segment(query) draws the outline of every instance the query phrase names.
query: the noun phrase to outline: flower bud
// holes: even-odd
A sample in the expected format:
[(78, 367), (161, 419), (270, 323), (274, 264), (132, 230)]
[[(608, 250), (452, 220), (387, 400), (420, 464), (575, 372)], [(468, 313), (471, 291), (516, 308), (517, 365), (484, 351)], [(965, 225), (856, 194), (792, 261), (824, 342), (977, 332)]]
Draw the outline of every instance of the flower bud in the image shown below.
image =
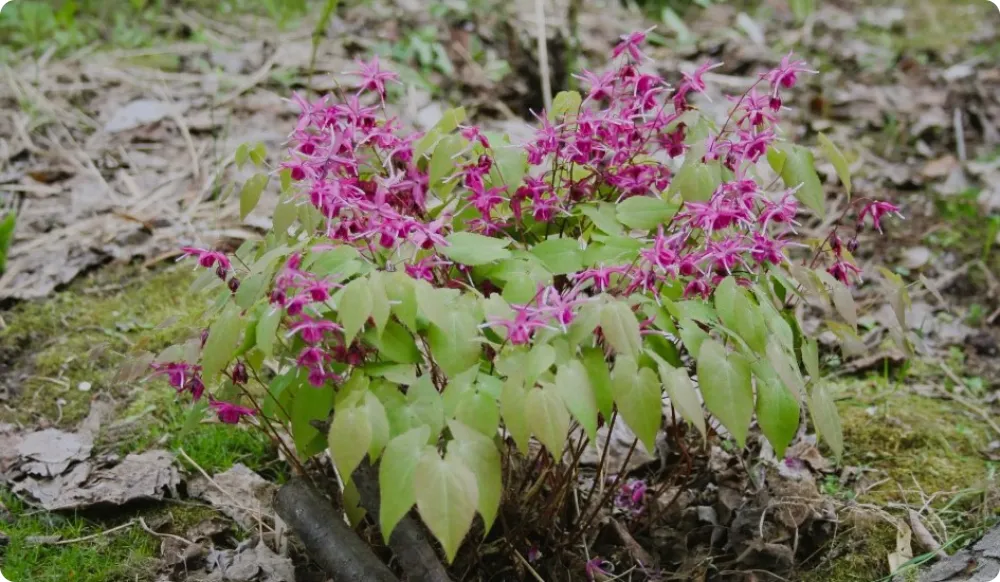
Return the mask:
[(232, 293), (236, 293), (239, 288), (240, 284), (240, 280), (236, 277), (232, 277), (228, 282), (228, 287)]
[(245, 384), (248, 380), (248, 374), (245, 366), (243, 362), (237, 362), (233, 369), (232, 374), (232, 380), (234, 384), (241, 385)]

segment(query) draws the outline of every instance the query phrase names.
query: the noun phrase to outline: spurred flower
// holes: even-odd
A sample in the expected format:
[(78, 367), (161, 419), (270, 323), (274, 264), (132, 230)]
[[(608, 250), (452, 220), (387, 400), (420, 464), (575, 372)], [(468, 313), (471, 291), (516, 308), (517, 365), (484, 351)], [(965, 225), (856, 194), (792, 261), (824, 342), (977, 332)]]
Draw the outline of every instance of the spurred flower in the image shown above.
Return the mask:
[(896, 205), (883, 201), (871, 201), (863, 207), (858, 216), (858, 222), (860, 226), (868, 215), (872, 216), (873, 225), (878, 232), (882, 233), (881, 222), (882, 217), (887, 214), (894, 214), (900, 218), (904, 218)]
[(247, 417), (251, 417), (255, 415), (255, 410), (231, 403), (217, 400), (211, 400), (210, 405), (215, 411), (220, 421), (226, 424), (238, 424), (241, 419)]

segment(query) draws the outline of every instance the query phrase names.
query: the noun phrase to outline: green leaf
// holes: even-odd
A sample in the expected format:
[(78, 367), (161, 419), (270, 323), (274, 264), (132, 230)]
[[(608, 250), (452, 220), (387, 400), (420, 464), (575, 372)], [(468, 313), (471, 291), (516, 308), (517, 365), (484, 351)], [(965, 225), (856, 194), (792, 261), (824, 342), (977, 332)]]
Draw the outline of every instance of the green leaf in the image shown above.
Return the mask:
[(795, 194), (798, 199), (821, 218), (825, 217), (825, 194), (815, 168), (815, 163), (813, 155), (809, 149), (794, 144), (769, 148), (767, 155), (768, 161), (773, 170), (781, 176), (786, 185), (790, 188), (798, 188)]
[(849, 164), (846, 158), (840, 149), (823, 133), (819, 133), (817, 137), (824, 154), (832, 164), (848, 196), (848, 203), (851, 199), (852, 189), (851, 174)]
[(274, 232), (281, 234), (285, 233), (297, 217), (297, 207), (294, 199), (288, 196), (283, 196), (273, 212), (272, 225)]
[(618, 222), (615, 205), (608, 202), (599, 202), (597, 206), (582, 204), (578, 206), (582, 214), (590, 219), (598, 229), (607, 234), (617, 236), (622, 236), (625, 234), (621, 224)]
[(821, 439), (825, 441), (834, 453), (838, 461), (842, 458), (844, 447), (842, 428), (838, 412), (835, 403), (830, 395), (825, 382), (817, 381), (811, 389), (809, 405), (810, 413), (817, 432)]
[(658, 365), (660, 378), (675, 410), (685, 419), (695, 426), (702, 435), (707, 438), (706, 426), (702, 406), (695, 387), (686, 370), (681, 368), (675, 368), (661, 361)]
[(600, 325), (605, 337), (617, 353), (634, 358), (638, 357), (642, 350), (639, 323), (634, 313), (627, 303), (613, 299), (603, 306), (601, 310)]
[(426, 426), (418, 426), (392, 439), (386, 447), (379, 467), (380, 500), (380, 527), (384, 540), (388, 541), (393, 530), (398, 523), (410, 510), (416, 501), (414, 482), (416, 468), (430, 435), (430, 429)]
[(604, 238), (595, 237), (596, 243), (592, 241), (584, 253), (584, 260), (585, 266), (609, 265), (627, 263), (633, 260), (639, 256), (639, 251), (643, 246), (642, 242), (634, 238), (623, 236), (613, 236)]
[(269, 283), (271, 278), (270, 273), (256, 273), (241, 281), (240, 285), (235, 295), (235, 301), (238, 306), (243, 309), (248, 309), (253, 306), (255, 302), (263, 296), (265, 290), (265, 286)]
[(541, 260), (549, 271), (556, 275), (575, 273), (583, 269), (583, 253), (577, 240), (570, 238), (554, 238), (542, 242), (534, 246), (530, 252)]
[(708, 164), (699, 162), (693, 157), (689, 157), (673, 178), (668, 192), (672, 200), (678, 193), (685, 202), (704, 202), (709, 200), (721, 182), (721, 167), (716, 163)]
[(580, 361), (574, 359), (558, 367), (555, 382), (555, 388), (562, 398), (566, 406), (584, 429), (591, 440), (596, 442), (597, 420), (598, 411), (594, 391), (590, 383), (587, 369)]
[(316, 388), (306, 383), (305, 372), (300, 371), (292, 382), (288, 389), (293, 391), (291, 411), (291, 421), (292, 435), (297, 451), (302, 458), (307, 458), (322, 451), (326, 444), (322, 434), (309, 422), (314, 420), (326, 421), (333, 406), (334, 392), (328, 388)]
[(419, 311), (428, 321), (441, 327), (446, 326), (452, 307), (453, 299), (457, 292), (453, 290), (442, 289), (433, 287), (426, 280), (414, 281), (415, 298)]
[(369, 413), (365, 406), (338, 407), (331, 424), (328, 437), (329, 450), (339, 473), (344, 481), (350, 480), (354, 471), (368, 452), (373, 436), (372, 425)]
[(257, 166), (262, 166), (266, 160), (267, 151), (264, 142), (258, 142), (254, 147), (249, 150), (249, 156), (251, 161)]
[(753, 367), (756, 380), (756, 411), (758, 424), (772, 446), (778, 459), (783, 459), (786, 448), (794, 438), (798, 428), (800, 415), (799, 401), (782, 382), (774, 369), (764, 360), (758, 360)]
[(694, 358), (698, 358), (702, 344), (709, 339), (709, 335), (696, 323), (689, 319), (681, 319), (678, 325), (679, 333), (681, 339), (689, 354)]
[(549, 120), (555, 122), (566, 116), (576, 116), (582, 104), (582, 98), (580, 93), (576, 91), (561, 91), (553, 97), (551, 110), (548, 115)]
[(414, 280), (401, 271), (396, 271), (384, 274), (383, 278), (386, 294), (390, 302), (391, 313), (404, 325), (412, 331), (417, 331), (417, 312), (418, 312)]
[(9, 250), (13, 240), (13, 236), (16, 223), (16, 214), (13, 212), (8, 212), (0, 221), (0, 275), (5, 271), (6, 262)]
[(235, 354), (244, 324), (240, 315), (240, 309), (231, 303), (211, 326), (202, 354), (202, 362), (203, 378), (206, 384), (211, 384), (222, 370), (229, 364)]
[(776, 340), (772, 339), (768, 343), (766, 350), (766, 355), (769, 363), (784, 385), (793, 392), (800, 401), (804, 400), (806, 395), (804, 382), (798, 369), (797, 363)]
[(568, 434), (570, 422), (570, 415), (558, 391), (552, 388), (533, 388), (528, 390), (525, 402), (528, 424), (531, 430), (542, 444), (547, 448), (557, 462), (561, 460), (564, 446)]
[(808, 374), (813, 382), (819, 381), (821, 377), (819, 366), (819, 358), (818, 345), (815, 339), (809, 338), (803, 341), (801, 348), (802, 361)]
[[(453, 174), (459, 166), (459, 161), (455, 157), (466, 145), (466, 141), (458, 135), (451, 135), (443, 138), (439, 141), (432, 154), (428, 168), (428, 179), (431, 187), (440, 186), (444, 180)], [(435, 190), (440, 194), (444, 194), (455, 187), (456, 182), (450, 181), (448, 188)]]
[(241, 220), (245, 220), (247, 216), (251, 213), (258, 203), (262, 193), (269, 181), (269, 176), (265, 174), (257, 174), (250, 178), (244, 185), (240, 194), (240, 214)]
[(369, 288), (372, 301), (372, 318), (377, 332), (381, 335), (388, 322), (391, 312), (391, 308), (385, 287), (384, 281), (383, 272), (379, 271), (375, 271), (369, 275)]
[(633, 196), (617, 204), (616, 210), (618, 220), (627, 227), (642, 230), (651, 230), (660, 225), (667, 224), (677, 211), (679, 206), (657, 197), (649, 196)]
[(365, 333), (365, 338), (377, 348), (380, 355), (390, 361), (402, 364), (416, 364), (422, 362), (422, 357), (414, 337), (401, 325), (393, 321), (389, 321), (380, 337), (372, 329)]
[(599, 348), (585, 348), (582, 352), (582, 361), (587, 373), (590, 385), (593, 391), (597, 408), (606, 419), (611, 416), (613, 404), (611, 375), (606, 362), (603, 350)]
[(592, 345), (594, 337), (593, 333), (600, 323), (601, 310), (601, 306), (593, 302), (588, 302), (581, 307), (574, 321), (570, 324), (566, 338), (572, 346), (577, 346), (581, 344)]
[(258, 322), (256, 329), (256, 346), (262, 352), (264, 356), (268, 358), (273, 355), (273, 348), (276, 334), (282, 318), (283, 311), (273, 306), (267, 306)]
[(248, 160), (249, 156), (249, 144), (245, 143), (241, 143), (237, 148), (234, 154), (234, 161), (238, 168), (242, 169)]
[(427, 334), (427, 339), (434, 360), (448, 376), (452, 376), (461, 372), (478, 363), (481, 352), (477, 322), (469, 313), (460, 309), (453, 309), (447, 313), (441, 326), (437, 323), (432, 325)]
[(491, 436), (496, 434), (500, 419), (499, 405), (496, 398), (478, 389), (470, 389), (464, 393), (458, 403), (455, 413), (455, 419), (487, 436)]
[(616, 359), (612, 377), (612, 391), (620, 415), (649, 451), (655, 451), (655, 439), (662, 423), (662, 399), (661, 384), (653, 371), (647, 368), (639, 369), (635, 359), (627, 356), (620, 356)]
[(534, 385), (535, 381), (543, 374), (549, 370), (556, 361), (556, 354), (555, 350), (552, 346), (545, 344), (539, 344), (532, 347), (530, 351), (525, 355), (523, 362), (523, 369), (518, 371), (523, 377), (525, 384), (530, 385)]
[(449, 245), (439, 250), (442, 254), (459, 263), (471, 266), (482, 265), (508, 258), (512, 255), (506, 248), (510, 243), (509, 239), (492, 238), (469, 232), (456, 232), (445, 238)]
[(409, 387), (406, 397), (410, 411), (419, 422), (431, 428), (431, 440), (436, 440), (445, 423), (444, 405), (440, 394), (434, 386), (429, 376), (425, 375), (419, 379), (417, 383)]
[(523, 453), (527, 453), (531, 434), (526, 407), (526, 390), (523, 385), (511, 380), (504, 382), (500, 400), (500, 409), (505, 427), (519, 449)]
[(371, 430), (371, 437), (368, 449), (369, 460), (373, 463), (379, 458), (390, 437), (390, 429), (385, 408), (381, 402), (373, 392), (367, 392), (364, 396), (364, 406), (368, 417)]
[(434, 447), (426, 447), (414, 471), (414, 485), (416, 493), (416, 504), (423, 521), (441, 544), (449, 563), (453, 561), (458, 549), (471, 526), (478, 503), (478, 488), (474, 473), (455, 455), (449, 454), (443, 460)]
[(444, 112), (441, 118), (417, 143), (414, 147), (414, 157), (418, 159), (424, 155), (436, 142), (443, 135), (448, 134), (455, 130), (466, 118), (466, 112), (464, 107), (458, 107)]
[(349, 345), (357, 334), (363, 327), (373, 312), (373, 302), (367, 278), (355, 278), (343, 290), (338, 307), (338, 313), (340, 321), (344, 329), (345, 343)]
[(727, 352), (726, 348), (715, 340), (709, 339), (702, 343), (697, 361), (697, 369), (699, 386), (707, 408), (730, 432), (741, 448), (745, 446), (746, 438), (754, 408), (754, 397), (751, 382), (750, 366), (745, 358), (740, 354)]
[(527, 171), (527, 154), (522, 148), (516, 147), (493, 147), (492, 154), (494, 164), (490, 171), (491, 186), (506, 186), (508, 195), (516, 191), (520, 186)]
[(716, 289), (714, 295), (716, 311), (725, 326), (734, 331), (754, 350), (759, 353), (763, 353), (766, 347), (767, 337), (767, 327), (760, 309), (750, 300), (746, 291), (739, 286), (734, 277), (730, 276), (724, 279)]
[(476, 479), (478, 495), (477, 507), (485, 526), (484, 536), (489, 533), (499, 509), (502, 493), (502, 470), (500, 454), (492, 439), (481, 434), (458, 422), (450, 422), (449, 427), (454, 439), (448, 443), (448, 456), (453, 455), (472, 471)]

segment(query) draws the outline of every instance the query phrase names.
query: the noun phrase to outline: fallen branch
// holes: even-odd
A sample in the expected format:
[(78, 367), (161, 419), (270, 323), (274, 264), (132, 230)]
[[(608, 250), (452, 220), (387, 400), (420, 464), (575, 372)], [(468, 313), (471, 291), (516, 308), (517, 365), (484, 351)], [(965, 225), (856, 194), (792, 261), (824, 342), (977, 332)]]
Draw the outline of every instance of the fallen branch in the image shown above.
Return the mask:
[(294, 479), (280, 488), (275, 499), (275, 510), (282, 519), (298, 536), (308, 553), (324, 571), (337, 580), (363, 580), (373, 582), (399, 582), (388, 568), (336, 513), (326, 499), (306, 482), (300, 479)]
[[(450, 582), (451, 580), (419, 523), (410, 516), (404, 516), (395, 527), (389, 539), (389, 545), (396, 557), (403, 571), (407, 572), (407, 579), (412, 582)], [(376, 469), (367, 463), (361, 463), (352, 475), (361, 497), (361, 504), (374, 520), (378, 521), (380, 498), (378, 483), (378, 475)]]

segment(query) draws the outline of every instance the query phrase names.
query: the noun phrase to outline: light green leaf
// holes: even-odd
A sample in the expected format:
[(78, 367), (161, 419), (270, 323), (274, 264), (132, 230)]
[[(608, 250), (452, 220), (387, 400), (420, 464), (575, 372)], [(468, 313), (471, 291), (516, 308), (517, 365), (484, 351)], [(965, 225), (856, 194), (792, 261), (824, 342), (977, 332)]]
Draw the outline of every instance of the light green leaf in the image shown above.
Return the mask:
[(636, 359), (642, 350), (639, 323), (634, 313), (627, 303), (617, 300), (611, 300), (601, 308), (600, 326), (606, 339), (618, 354), (625, 355)]
[(485, 526), (484, 536), (489, 533), (499, 509), (502, 493), (502, 470), (500, 454), (492, 439), (481, 434), (458, 422), (452, 421), (449, 426), (454, 439), (448, 443), (448, 455), (454, 455), (474, 473), (477, 483), (478, 499), (477, 507)]
[(390, 302), (391, 313), (404, 325), (412, 331), (416, 331), (416, 320), (418, 312), (414, 280), (402, 271), (395, 271), (383, 274), (386, 294)]
[(433, 384), (429, 376), (425, 375), (420, 378), (417, 383), (409, 387), (406, 397), (410, 411), (419, 422), (431, 428), (431, 436), (432, 442), (436, 440), (445, 423), (444, 405), (440, 394)]
[(561, 91), (554, 96), (552, 103), (552, 108), (548, 115), (550, 121), (556, 122), (565, 116), (576, 116), (582, 104), (582, 98), (580, 93), (576, 91)]
[(449, 315), (452, 310), (452, 303), (457, 291), (435, 288), (426, 281), (414, 281), (415, 298), (420, 314), (430, 322), (441, 327), (446, 326)]
[(231, 303), (211, 326), (202, 354), (202, 360), (203, 378), (206, 384), (211, 384), (222, 370), (229, 364), (235, 354), (240, 338), (240, 334), (245, 324), (240, 315), (240, 309)]
[(350, 344), (359, 331), (363, 329), (373, 310), (373, 301), (370, 291), (370, 287), (366, 278), (361, 277), (353, 280), (344, 288), (338, 306), (338, 316), (344, 329), (345, 343)]
[(677, 211), (679, 206), (657, 197), (651, 196), (633, 196), (617, 204), (616, 211), (618, 220), (627, 227), (642, 230), (651, 230), (660, 225), (667, 224)]
[(685, 202), (703, 202), (709, 200), (721, 182), (721, 167), (716, 163), (707, 164), (696, 160), (696, 158), (689, 156), (673, 178), (668, 192), (672, 200), (678, 193)]
[(510, 243), (509, 239), (492, 238), (469, 232), (457, 232), (446, 237), (449, 246), (440, 249), (440, 252), (449, 258), (459, 263), (471, 266), (482, 265), (508, 258), (512, 255), (506, 248)]
[(523, 368), (517, 372), (522, 376), (523, 381), (528, 385), (534, 385), (535, 381), (544, 373), (547, 372), (556, 361), (556, 354), (555, 350), (552, 346), (545, 344), (536, 344), (524, 357)]
[(627, 356), (618, 356), (612, 374), (612, 392), (620, 415), (649, 451), (655, 451), (655, 439), (662, 423), (662, 399), (661, 384), (655, 373), (649, 368), (639, 369), (635, 359)]
[(258, 322), (256, 329), (256, 346), (263, 354), (267, 359), (273, 355), (273, 348), (276, 334), (282, 318), (283, 311), (273, 306), (267, 306)]
[(500, 419), (499, 405), (496, 398), (478, 389), (470, 389), (463, 394), (458, 403), (455, 413), (455, 418), (462, 423), (486, 436), (492, 436), (496, 434)]
[(806, 370), (813, 382), (819, 381), (821, 377), (819, 367), (818, 344), (814, 338), (808, 338), (803, 341), (801, 347), (802, 360)]
[(510, 195), (519, 188), (527, 171), (527, 153), (520, 147), (498, 147), (494, 146), (492, 152), (494, 163), (489, 174), (492, 186), (507, 186), (506, 194)]
[(849, 164), (842, 151), (823, 133), (819, 133), (817, 137), (824, 154), (832, 164), (848, 196), (848, 203), (851, 199), (852, 189), (851, 174)]
[(774, 369), (764, 360), (758, 360), (753, 366), (756, 382), (756, 410), (758, 424), (772, 446), (778, 459), (783, 459), (785, 451), (797, 432), (800, 416), (799, 401), (782, 382)]
[(815, 162), (812, 152), (807, 148), (793, 144), (769, 148), (767, 155), (768, 161), (773, 170), (781, 176), (786, 185), (790, 188), (798, 187), (795, 196), (822, 219), (825, 215), (825, 194), (815, 168)]
[(353, 472), (368, 452), (373, 436), (373, 428), (367, 407), (363, 406), (338, 407), (329, 430), (328, 443), (330, 452), (341, 478), (346, 481), (351, 479)]
[(592, 345), (594, 338), (593, 332), (598, 326), (600, 322), (601, 312), (601, 306), (594, 302), (588, 302), (580, 308), (574, 321), (570, 324), (566, 338), (569, 343), (573, 346), (577, 346), (581, 344), (588, 345)]
[(368, 450), (370, 462), (374, 463), (381, 454), (390, 437), (390, 429), (385, 408), (381, 402), (375, 394), (371, 392), (367, 392), (364, 397), (364, 406), (368, 415), (369, 421), (371, 428), (371, 438)]
[(236, 163), (237, 167), (241, 169), (245, 165), (248, 160), (250, 147), (248, 143), (241, 143), (237, 148), (234, 154), (234, 162)]
[(582, 361), (587, 373), (590, 385), (593, 391), (597, 408), (606, 419), (611, 417), (613, 406), (611, 375), (605, 360), (604, 351), (599, 348), (584, 348), (582, 352)]
[(798, 364), (774, 338), (767, 343), (766, 354), (769, 363), (784, 385), (792, 391), (800, 401), (804, 401), (806, 394), (804, 381), (798, 369)]
[(818, 380), (811, 389), (809, 407), (811, 416), (817, 432), (821, 439), (825, 441), (834, 453), (838, 461), (842, 458), (844, 447), (842, 428), (838, 412), (835, 403), (830, 395), (826, 383)]
[(725, 326), (734, 331), (756, 352), (763, 353), (766, 347), (767, 337), (767, 327), (760, 309), (750, 300), (746, 291), (739, 286), (734, 277), (730, 276), (724, 279), (716, 289), (714, 295), (716, 311)]
[(531, 434), (526, 407), (526, 390), (523, 385), (515, 381), (507, 380), (503, 386), (500, 401), (500, 409), (505, 427), (519, 449), (523, 453), (527, 453)]
[(695, 426), (702, 435), (707, 438), (707, 433), (704, 415), (699, 397), (692, 381), (685, 369), (672, 367), (663, 361), (659, 361), (658, 365), (661, 380), (675, 410), (685, 419)]
[(750, 366), (745, 358), (738, 353), (728, 352), (723, 345), (709, 338), (702, 343), (697, 361), (697, 369), (699, 386), (707, 408), (730, 432), (741, 448), (745, 446), (746, 438), (754, 408), (754, 397), (751, 382)]
[(269, 176), (266, 174), (257, 174), (247, 180), (242, 189), (240, 195), (240, 214), (241, 220), (245, 220), (259, 202), (262, 193), (269, 181)]
[(381, 335), (389, 319), (391, 311), (391, 307), (389, 301), (386, 291), (384, 280), (380, 271), (376, 271), (369, 275), (369, 287), (372, 300), (372, 318), (378, 333)]
[(540, 442), (544, 445), (557, 461), (561, 461), (564, 446), (568, 433), (570, 422), (570, 415), (558, 391), (552, 388), (530, 388), (525, 399), (528, 425)]
[(250, 149), (249, 154), (250, 160), (258, 167), (263, 165), (266, 160), (267, 151), (264, 142), (258, 142), (254, 147)]
[(430, 429), (426, 426), (418, 426), (392, 439), (386, 447), (379, 467), (380, 500), (380, 528), (386, 543), (396, 525), (410, 510), (416, 501), (414, 482), (415, 470), (430, 436)]
[(466, 145), (466, 141), (458, 135), (452, 135), (442, 138), (437, 144), (431, 157), (428, 169), (429, 185), (442, 195), (452, 190), (458, 182), (451, 180), (446, 187), (441, 187), (444, 180), (453, 174), (459, 166), (459, 161), (455, 157)]
[(618, 223), (615, 205), (608, 202), (600, 202), (597, 206), (582, 204), (577, 206), (581, 213), (590, 219), (598, 229), (605, 233), (610, 235), (621, 236), (625, 234), (619, 221)]
[(464, 107), (459, 107), (445, 111), (441, 118), (417, 143), (414, 147), (414, 157), (418, 159), (424, 155), (437, 141), (442, 136), (448, 134), (455, 130), (467, 117)]
[(449, 454), (443, 460), (434, 447), (426, 447), (414, 471), (414, 483), (417, 508), (424, 522), (442, 545), (449, 563), (453, 561), (459, 547), (470, 529), (478, 503), (478, 488), (474, 474), (457, 456)]
[(334, 392), (327, 388), (316, 388), (306, 383), (305, 372), (300, 371), (287, 389), (292, 391), (291, 421), (292, 435), (297, 451), (302, 458), (307, 458), (322, 451), (327, 444), (324, 440), (324, 435), (311, 424), (312, 420), (326, 421), (333, 406)]
[(594, 391), (589, 380), (588, 371), (580, 361), (574, 359), (558, 367), (555, 382), (555, 388), (559, 393), (566, 406), (584, 429), (591, 440), (596, 442), (597, 420), (598, 411)]
[(422, 362), (422, 357), (414, 337), (401, 325), (393, 321), (389, 321), (380, 337), (372, 330), (368, 330), (365, 334), (365, 338), (377, 348), (380, 356), (390, 361), (402, 364), (416, 364)]
[(541, 260), (549, 271), (556, 275), (575, 273), (583, 269), (583, 253), (577, 240), (570, 238), (553, 238), (535, 245), (530, 252)]
[(477, 323), (473, 317), (465, 311), (460, 309), (454, 309), (449, 312), (440, 326), (435, 322), (427, 332), (427, 338), (433, 358), (447, 375), (452, 376), (461, 372), (478, 363), (481, 352)]
[(689, 319), (681, 319), (678, 325), (680, 337), (689, 354), (693, 357), (697, 359), (700, 352), (700, 349), (705, 340), (709, 339), (709, 335), (696, 323)]
[(270, 273), (258, 273), (252, 275), (241, 281), (240, 285), (235, 295), (235, 301), (238, 306), (243, 309), (248, 309), (253, 306), (255, 302), (263, 296), (265, 290), (265, 286), (270, 282)]

